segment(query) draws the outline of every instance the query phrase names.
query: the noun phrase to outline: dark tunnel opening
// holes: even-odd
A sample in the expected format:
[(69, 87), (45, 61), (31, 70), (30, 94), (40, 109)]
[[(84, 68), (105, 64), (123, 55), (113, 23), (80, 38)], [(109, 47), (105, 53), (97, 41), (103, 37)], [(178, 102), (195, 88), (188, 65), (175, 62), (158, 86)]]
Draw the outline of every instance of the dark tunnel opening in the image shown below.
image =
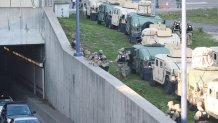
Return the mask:
[(36, 95), (43, 98), (44, 96), (44, 75), (44, 64), (45, 60), (44, 49), (44, 45), (18, 45), (14, 46), (0, 46), (0, 57), (1, 55), (0, 62), (0, 94), (3, 94), (8, 95), (17, 100), (23, 100), (26, 96), (35, 94)]

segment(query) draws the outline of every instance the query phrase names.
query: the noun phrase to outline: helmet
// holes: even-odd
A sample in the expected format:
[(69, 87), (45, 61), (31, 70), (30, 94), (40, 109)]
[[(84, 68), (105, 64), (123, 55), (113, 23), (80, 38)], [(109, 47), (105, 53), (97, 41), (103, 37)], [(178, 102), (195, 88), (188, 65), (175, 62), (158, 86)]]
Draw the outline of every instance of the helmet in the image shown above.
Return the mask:
[(103, 50), (99, 50), (99, 53), (103, 53)]

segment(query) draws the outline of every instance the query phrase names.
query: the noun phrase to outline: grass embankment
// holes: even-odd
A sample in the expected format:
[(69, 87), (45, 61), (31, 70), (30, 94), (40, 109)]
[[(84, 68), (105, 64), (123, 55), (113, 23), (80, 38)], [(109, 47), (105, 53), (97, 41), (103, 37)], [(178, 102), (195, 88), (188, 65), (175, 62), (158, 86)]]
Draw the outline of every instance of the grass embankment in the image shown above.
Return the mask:
[[(217, 8), (213, 8), (215, 9), (199, 9), (191, 10), (187, 10), (187, 20), (192, 22), (193, 24), (194, 22), (197, 23), (214, 24), (218, 24), (218, 12)], [(168, 12), (168, 14), (164, 13), (160, 13), (159, 15), (164, 19), (173, 20), (177, 20), (181, 19), (181, 12), (179, 11), (172, 11)]]
[[(89, 50), (93, 52), (102, 49), (105, 55), (107, 56), (108, 60), (114, 61), (117, 55), (117, 50), (122, 47), (130, 47), (133, 45), (128, 42), (128, 40), (127, 36), (122, 33), (115, 30), (110, 29), (106, 28), (102, 25), (100, 25), (96, 24), (96, 22), (88, 20), (83, 17), (80, 18), (81, 38), (81, 43), (82, 47)], [(130, 74), (128, 78), (128, 80), (122, 82), (124, 83), (128, 86), (134, 90), (140, 95), (149, 101), (162, 111), (166, 111), (167, 109), (167, 102), (171, 100), (175, 100), (175, 96), (165, 94), (163, 89), (162, 86), (152, 87), (149, 86), (148, 82), (140, 80), (140, 78), (138, 74)], [(214, 40), (209, 37), (209, 35), (198, 30), (194, 30), (193, 44), (192, 48), (199, 46), (214, 46), (214, 45), (218, 46), (218, 43), (214, 43), (213, 41)], [(59, 19), (60, 22), (69, 40), (70, 42), (72, 38), (72, 32), (75, 32), (76, 27), (75, 16), (72, 17), (68, 19)], [(109, 72), (115, 76), (116, 76), (115, 70), (114, 63), (110, 63), (110, 70)], [(193, 122), (193, 112), (189, 112), (188, 118), (189, 118), (188, 122)]]

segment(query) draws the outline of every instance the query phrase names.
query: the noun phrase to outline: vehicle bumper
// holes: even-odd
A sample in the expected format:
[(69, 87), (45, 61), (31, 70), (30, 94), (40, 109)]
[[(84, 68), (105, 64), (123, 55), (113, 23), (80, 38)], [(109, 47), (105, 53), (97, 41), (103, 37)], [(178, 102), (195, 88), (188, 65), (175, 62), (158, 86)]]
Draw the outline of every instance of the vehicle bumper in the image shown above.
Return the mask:
[(141, 33), (139, 32), (132, 32), (129, 36), (129, 38), (130, 42), (135, 44), (140, 42), (141, 40)]

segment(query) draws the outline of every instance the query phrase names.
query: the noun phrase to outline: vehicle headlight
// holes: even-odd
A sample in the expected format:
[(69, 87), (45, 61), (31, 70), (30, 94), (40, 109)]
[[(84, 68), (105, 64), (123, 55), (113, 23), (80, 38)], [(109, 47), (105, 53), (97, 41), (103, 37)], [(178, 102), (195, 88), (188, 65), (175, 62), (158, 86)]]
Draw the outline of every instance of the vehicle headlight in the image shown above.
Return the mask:
[(8, 118), (7, 119), (7, 123), (10, 123), (12, 119)]

